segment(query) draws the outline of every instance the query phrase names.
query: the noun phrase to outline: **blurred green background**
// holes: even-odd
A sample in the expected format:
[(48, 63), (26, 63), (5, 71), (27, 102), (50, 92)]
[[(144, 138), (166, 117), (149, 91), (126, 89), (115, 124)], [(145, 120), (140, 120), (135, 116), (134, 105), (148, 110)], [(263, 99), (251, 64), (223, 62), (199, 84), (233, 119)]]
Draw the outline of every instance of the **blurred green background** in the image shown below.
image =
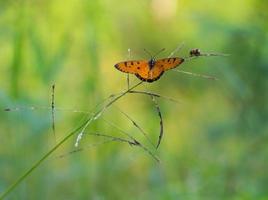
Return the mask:
[[(199, 48), (205, 52), (220, 52), (232, 54), (228, 57), (205, 57), (182, 64), (179, 69), (216, 76), (219, 82), (170, 71), (164, 74), (159, 81), (141, 86), (140, 89), (150, 90), (179, 100), (179, 104), (167, 101), (162, 98), (158, 99), (164, 122), (164, 137), (157, 153), (162, 163), (157, 163), (142, 149), (131, 147), (127, 144), (113, 142), (93, 147), (79, 153), (68, 155), (63, 158), (57, 157), (74, 149), (75, 137), (73, 137), (59, 149), (9, 195), (9, 199), (268, 199), (267, 141), (268, 127), (268, 81), (267, 77), (268, 71), (268, 2), (261, 0), (228, 0), (224, 1), (208, 0), (193, 1), (179, 0), (132, 0), (128, 1), (118, 0), (72, 0), (68, 1), (58, 0), (38, 1), (24, 0), (0, 0), (0, 99), (0, 194), (22, 174), (55, 145), (52, 129), (50, 106), (51, 96), (51, 85), (56, 83), (55, 98), (56, 108), (61, 109), (56, 111), (56, 136), (57, 142), (79, 125), (87, 114), (74, 111), (89, 111), (100, 101), (111, 94), (119, 92), (126, 88), (126, 75), (118, 71), (113, 67), (115, 63), (129, 59), (128, 49), (131, 49), (131, 59), (148, 59), (148, 55), (143, 52), (144, 48), (152, 52), (167, 48), (159, 57), (166, 57), (184, 41), (185, 47), (175, 55), (186, 57), (190, 49)], [(150, 138), (156, 143), (159, 132), (159, 120), (152, 101), (146, 96), (130, 94), (118, 101), (116, 105), (133, 118), (148, 133)], [(115, 107), (111, 107), (99, 120), (95, 121), (87, 130), (112, 135), (121, 136), (118, 131), (105, 121), (113, 123), (141, 141), (147, 148), (151, 147), (141, 134)], [(103, 138), (85, 135), (80, 145), (84, 147), (103, 141)], [(20, 109), (10, 112), (2, 111), (7, 107)], [(131, 75), (131, 83), (137, 82), (137, 78)], [(29, 108), (35, 106), (34, 110)]]

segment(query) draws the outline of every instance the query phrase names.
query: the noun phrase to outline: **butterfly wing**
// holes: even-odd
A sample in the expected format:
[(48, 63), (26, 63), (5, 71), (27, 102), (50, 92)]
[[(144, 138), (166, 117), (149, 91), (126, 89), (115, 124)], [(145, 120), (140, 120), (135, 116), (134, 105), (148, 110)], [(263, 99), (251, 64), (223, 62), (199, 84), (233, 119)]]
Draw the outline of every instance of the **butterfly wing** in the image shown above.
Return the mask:
[[(117, 69), (123, 72), (128, 73), (135, 74), (139, 79), (143, 81), (152, 82), (153, 77), (155, 73), (149, 73), (150, 71), (149, 67), (148, 60), (140, 60), (138, 61), (128, 61), (117, 63), (115, 66)], [(151, 79), (150, 77), (151, 75)]]
[(151, 70), (150, 70), (148, 66), (148, 70), (144, 70), (143, 73), (140, 73), (136, 74), (137, 77), (142, 80), (148, 82), (152, 82), (157, 80), (162, 76), (164, 72), (170, 69), (175, 68), (179, 65), (185, 61), (183, 60), (185, 59), (176, 57), (174, 58), (170, 58), (160, 59), (155, 61), (155, 64)]
[(160, 65), (155, 64), (151, 70), (148, 65), (147, 70), (139, 71), (139, 73), (135, 74), (139, 79), (143, 81), (150, 82), (150, 83), (155, 81), (157, 80), (163, 75), (164, 71), (163, 67)]
[(115, 68), (125, 73), (137, 74), (138, 73), (144, 73), (144, 71), (148, 70), (148, 61), (146, 60), (140, 60), (136, 61), (126, 61), (115, 64)]
[(163, 69), (165, 71), (175, 68), (179, 65), (184, 62), (184, 59), (183, 58), (175, 57), (174, 58), (170, 58), (160, 59), (156, 61), (155, 66), (161, 66)]

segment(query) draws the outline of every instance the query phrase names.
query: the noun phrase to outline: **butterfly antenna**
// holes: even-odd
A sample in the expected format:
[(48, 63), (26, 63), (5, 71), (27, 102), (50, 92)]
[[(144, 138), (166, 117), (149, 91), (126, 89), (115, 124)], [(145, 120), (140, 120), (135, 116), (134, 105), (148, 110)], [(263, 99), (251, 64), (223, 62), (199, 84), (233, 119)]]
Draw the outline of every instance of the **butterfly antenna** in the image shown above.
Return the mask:
[(164, 51), (165, 51), (165, 48), (162, 49), (155, 54), (152, 58), (154, 58), (159, 54)]
[(152, 54), (144, 48), (144, 51), (152, 58), (153, 58)]

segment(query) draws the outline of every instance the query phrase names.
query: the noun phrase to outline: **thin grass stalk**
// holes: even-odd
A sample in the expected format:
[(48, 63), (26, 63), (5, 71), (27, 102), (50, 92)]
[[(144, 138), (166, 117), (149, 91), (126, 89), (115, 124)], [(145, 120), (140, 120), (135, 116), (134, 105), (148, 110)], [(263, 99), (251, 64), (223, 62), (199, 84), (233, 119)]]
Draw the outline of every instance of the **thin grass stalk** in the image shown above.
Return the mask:
[(65, 137), (57, 144), (50, 150), (40, 159), (35, 163), (21, 176), (13, 183), (0, 195), (0, 199), (3, 199), (15, 189), (24, 179), (28, 176), (42, 163), (56, 150), (71, 137), (85, 126), (88, 122), (97, 116), (118, 100), (126, 94), (131, 90), (143, 83), (141, 82), (139, 82), (118, 96), (113, 99), (109, 102), (101, 109), (92, 116), (89, 118), (78, 127), (71, 132)]

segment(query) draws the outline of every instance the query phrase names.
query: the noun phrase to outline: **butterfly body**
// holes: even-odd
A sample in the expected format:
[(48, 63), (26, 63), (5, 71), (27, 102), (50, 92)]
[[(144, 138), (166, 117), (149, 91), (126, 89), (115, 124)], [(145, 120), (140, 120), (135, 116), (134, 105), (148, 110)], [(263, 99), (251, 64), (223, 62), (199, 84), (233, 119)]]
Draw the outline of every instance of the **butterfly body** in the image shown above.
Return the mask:
[(150, 59), (148, 63), (150, 70), (152, 70), (155, 64), (155, 59)]
[(157, 80), (162, 76), (164, 72), (170, 69), (176, 68), (179, 65), (184, 62), (184, 58), (173, 57), (175, 58), (167, 58), (155, 60), (154, 58), (153, 58), (149, 60), (126, 61), (115, 64), (115, 68), (125, 73), (135, 74), (137, 78), (138, 78), (143, 81), (151, 83)]

